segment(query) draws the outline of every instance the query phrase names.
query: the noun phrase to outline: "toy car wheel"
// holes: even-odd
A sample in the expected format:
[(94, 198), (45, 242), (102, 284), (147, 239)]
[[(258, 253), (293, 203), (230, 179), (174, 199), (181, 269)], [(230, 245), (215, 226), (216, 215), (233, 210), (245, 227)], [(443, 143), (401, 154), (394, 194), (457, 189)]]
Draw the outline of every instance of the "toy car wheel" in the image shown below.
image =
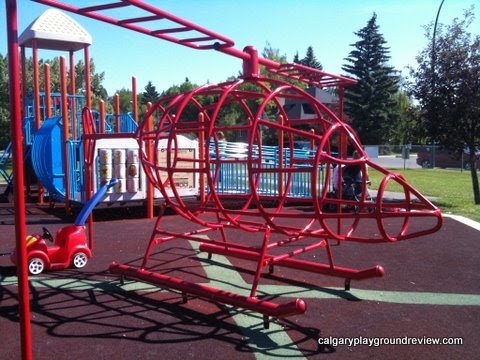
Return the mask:
[(87, 263), (88, 262), (88, 258), (86, 254), (82, 252), (78, 252), (80, 253), (76, 253), (73, 257), (73, 259), (72, 263), (75, 268), (79, 269), (84, 267)]
[(42, 273), (45, 267), (44, 261), (40, 258), (33, 258), (29, 260), (28, 265), (28, 270), (30, 274), (35, 275)]

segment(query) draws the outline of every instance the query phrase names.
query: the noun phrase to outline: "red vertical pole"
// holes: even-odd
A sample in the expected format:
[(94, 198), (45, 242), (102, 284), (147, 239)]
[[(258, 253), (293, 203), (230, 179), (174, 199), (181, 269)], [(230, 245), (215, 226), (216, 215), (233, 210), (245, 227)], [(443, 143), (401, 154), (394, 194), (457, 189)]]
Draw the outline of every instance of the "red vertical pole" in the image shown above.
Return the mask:
[(87, 108), (91, 109), (91, 87), (90, 66), (89, 49), (88, 45), (84, 45), (84, 59), (85, 65), (84, 69), (85, 73), (85, 86), (86, 106)]
[(115, 131), (118, 133), (120, 133), (120, 102), (119, 95), (117, 92), (114, 96), (114, 107), (115, 125)]
[[(284, 117), (281, 115), (279, 115), (278, 120), (279, 125), (283, 126), (282, 127), (279, 131), (278, 138), (278, 167), (279, 171), (278, 176), (278, 194), (280, 200), (284, 190), (283, 164), (284, 166), (284, 133), (283, 129), (284, 123)], [(294, 144), (290, 144), (291, 147)]]
[(51, 101), (51, 83), (50, 70), (50, 66), (47, 62), (44, 65), (44, 84), (45, 96), (44, 105), (46, 109), (45, 110), (45, 114), (46, 118), (50, 118), (52, 116)]
[(34, 107), (35, 130), (39, 130), (41, 123), (40, 100), (40, 88), (39, 79), (40, 75), (39, 71), (38, 54), (37, 41), (34, 39), (32, 39), (33, 65), (33, 87), (34, 95), (33, 93)]
[(198, 145), (199, 149), (199, 166), (201, 167), (200, 174), (200, 180), (199, 178), (200, 186), (200, 202), (203, 204), (205, 201), (206, 196), (205, 195), (205, 174), (203, 170), (205, 167), (205, 133), (204, 122), (205, 120), (204, 115), (201, 111), (198, 115), (198, 120), (200, 124), (199, 135), (199, 141)]
[(29, 294), (26, 245), (26, 229), (24, 187), (22, 138), (21, 104), (20, 101), (20, 78), (18, 52), (19, 51), (18, 42), (17, 7), (16, 0), (6, 0), (6, 15), (7, 25), (8, 47), (9, 91), (10, 98), (9, 103), (9, 107), (12, 124), (11, 127), (11, 132), (13, 152), (13, 174), (15, 213), (15, 232), (17, 255), (17, 267), (19, 302), (20, 332), (22, 359), (27, 360), (32, 359), (32, 350), (30, 316)]
[(315, 143), (313, 135), (314, 137), (315, 133), (315, 129), (311, 128), (313, 129), (310, 129), (310, 134), (311, 132), (312, 138), (310, 140), (310, 150), (312, 150), (313, 151), (315, 147)]
[(72, 126), (72, 136), (73, 140), (77, 140), (77, 123), (76, 100), (75, 95), (76, 91), (75, 86), (76, 88), (75, 79), (75, 71), (74, 54), (73, 50), (70, 50), (69, 54), (70, 76), (70, 93), (71, 99), (70, 106)]
[[(147, 218), (152, 220), (153, 216), (154, 191), (153, 185), (147, 178)], [(147, 144), (144, 145), (147, 147), (147, 156), (148, 160), (152, 162), (155, 159), (153, 151), (154, 151), (153, 146), (153, 140), (147, 140)], [(147, 120), (147, 132), (152, 132), (153, 128), (153, 117), (149, 116)], [(152, 103), (148, 101), (147, 108), (147, 112), (152, 108)]]
[[(92, 158), (95, 156), (90, 152), (95, 150), (90, 148), (91, 142), (95, 140), (88, 140), (84, 138), (83, 142), (84, 146), (83, 148), (84, 160), (84, 165), (83, 169), (84, 177), (84, 185), (85, 189), (84, 200), (86, 204), (92, 197), (93, 183)], [(89, 249), (93, 249), (93, 216), (91, 212), (87, 221), (88, 245)], [(84, 130), (84, 135), (92, 133), (84, 128)], [(93, 132), (97, 131), (94, 128)]]
[(26, 62), (25, 47), (22, 46), (21, 49), (21, 89), (22, 109), (22, 118), (26, 117), (28, 115), (25, 110), (25, 102), (27, 91)]
[[(39, 75), (38, 50), (37, 43), (35, 39), (32, 40), (33, 62), (33, 74), (34, 96), (33, 95), (34, 104), (35, 131), (38, 131), (41, 125), (40, 99), (40, 95)], [(37, 182), (38, 192), (38, 203), (43, 205), (43, 188), (40, 182)]]
[(134, 76), (132, 76), (132, 107), (133, 117), (136, 123), (137, 122), (138, 124), (138, 112), (137, 93), (137, 84), (136, 77)]
[(61, 108), (63, 125), (62, 126), (63, 155), (64, 178), (65, 196), (65, 202), (66, 210), (69, 211), (70, 207), (70, 188), (69, 173), (70, 175), (68, 152), (69, 128), (70, 128), (69, 119), (68, 108), (67, 85), (67, 76), (65, 59), (62, 55), (60, 58), (60, 72), (61, 88), (62, 110)]
[[(347, 158), (347, 147), (348, 147), (346, 134), (342, 132), (340, 141), (339, 152), (339, 158), (343, 159)], [(344, 98), (345, 90), (344, 86), (339, 86), (339, 118), (342, 122), (344, 119)], [(341, 166), (338, 172), (339, 180), (339, 184), (337, 185), (339, 190), (339, 198), (341, 199), (343, 196), (342, 191), (343, 193), (342, 181), (343, 183), (343, 170)], [(341, 233), (342, 221), (339, 216), (337, 223), (337, 233)], [(337, 211), (342, 212), (340, 204)], [(337, 240), (337, 244), (339, 245), (341, 241)]]
[[(347, 139), (346, 135), (343, 131), (339, 137), (338, 155), (339, 159), (347, 159)], [(338, 164), (339, 167), (338, 172), (338, 182), (337, 187), (338, 191), (337, 196), (338, 200), (343, 198), (343, 185), (342, 187), (343, 180), (343, 170), (342, 165)], [(337, 233), (340, 234), (342, 230), (342, 221), (341, 217), (337, 217)], [(340, 213), (342, 212), (342, 208), (340, 204), (337, 207), (337, 212)], [(337, 244), (341, 244), (339, 240), (337, 240)]]
[[(89, 46), (85, 44), (84, 49), (84, 61), (85, 65), (84, 69), (85, 83), (85, 87), (86, 107), (91, 110), (91, 84), (90, 67)], [(93, 216), (91, 213), (87, 220), (88, 238), (89, 248), (92, 249), (93, 247)], [(92, 178), (94, 173), (89, 172), (88, 178), (85, 178), (85, 182), (89, 184), (87, 187), (86, 202), (90, 199), (93, 186), (93, 182)]]
[(105, 132), (105, 104), (104, 100), (100, 100), (99, 103), (99, 114), (100, 120), (99, 118), (100, 128), (100, 133), (104, 134)]

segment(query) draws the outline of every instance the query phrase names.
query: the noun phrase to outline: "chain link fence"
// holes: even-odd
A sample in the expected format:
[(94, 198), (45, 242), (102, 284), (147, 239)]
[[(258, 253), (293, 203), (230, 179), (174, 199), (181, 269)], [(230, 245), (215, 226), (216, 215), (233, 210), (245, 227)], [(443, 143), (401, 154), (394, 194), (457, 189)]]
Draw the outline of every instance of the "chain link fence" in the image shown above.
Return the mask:
[[(457, 169), (461, 171), (470, 170), (470, 156), (467, 150), (456, 153), (448, 150), (441, 146), (435, 145), (418, 145), (408, 144), (406, 145), (366, 145), (365, 149), (370, 158), (376, 163), (387, 168), (432, 168), (436, 167), (440, 168)], [(476, 168), (480, 170), (480, 151), (476, 155)]]

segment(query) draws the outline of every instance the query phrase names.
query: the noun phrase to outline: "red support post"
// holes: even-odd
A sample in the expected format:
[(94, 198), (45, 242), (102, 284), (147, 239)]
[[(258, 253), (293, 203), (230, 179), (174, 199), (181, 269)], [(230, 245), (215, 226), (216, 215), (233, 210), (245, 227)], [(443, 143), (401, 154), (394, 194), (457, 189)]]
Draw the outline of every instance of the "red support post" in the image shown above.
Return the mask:
[(9, 107), (12, 124), (11, 129), (11, 133), (13, 152), (13, 171), (15, 222), (15, 233), (17, 256), (17, 265), (20, 329), (22, 360), (28, 360), (32, 359), (32, 349), (30, 315), (29, 290), (27, 266), (26, 237), (26, 228), (24, 188), (23, 156), (22, 143), (22, 134), (20, 78), (19, 63), (18, 55), (19, 51), (18, 39), (17, 8), (16, 0), (6, 0), (6, 13), (8, 45), (9, 92)]
[[(33, 97), (34, 105), (35, 130), (37, 132), (41, 125), (40, 95), (40, 89), (39, 78), (40, 74), (39, 71), (38, 54), (38, 50), (37, 43), (35, 39), (32, 40), (33, 62), (33, 81), (34, 93)], [(44, 194), (43, 188), (40, 182), (38, 180), (37, 184), (38, 190), (38, 203), (43, 205), (43, 192)]]
[(48, 118), (52, 116), (51, 102), (51, 81), (50, 70), (50, 66), (47, 62), (44, 65), (44, 77), (45, 99), (44, 103), (45, 109), (45, 114), (46, 118)]
[[(147, 179), (147, 218), (151, 220), (154, 216), (153, 212), (154, 196), (154, 188), (152, 182)], [(147, 148), (147, 157), (149, 161), (154, 161), (155, 159), (153, 145), (153, 141), (148, 139), (145, 145)], [(147, 131), (153, 131), (153, 117), (149, 116), (147, 120)], [(152, 108), (152, 103), (148, 101), (147, 108), (147, 112)]]
[(138, 124), (138, 112), (137, 93), (137, 84), (136, 77), (134, 76), (132, 76), (132, 108), (133, 118)]
[(41, 124), (40, 95), (40, 90), (39, 77), (40, 77), (38, 53), (37, 41), (34, 38), (32, 41), (32, 48), (33, 56), (32, 54), (33, 68), (33, 88), (34, 94), (33, 92), (34, 109), (35, 129), (36, 131), (40, 128)]
[(120, 133), (121, 132), (120, 125), (120, 102), (119, 95), (117, 92), (114, 96), (114, 107), (115, 125), (115, 131), (116, 133)]
[(27, 115), (25, 111), (25, 104), (24, 102), (26, 98), (27, 91), (27, 87), (26, 64), (26, 59), (25, 48), (23, 45), (21, 48), (21, 82), (20, 84), (21, 88), (22, 110), (21, 114), (24, 119)]
[(67, 78), (65, 58), (62, 55), (60, 58), (60, 69), (61, 91), (61, 102), (62, 122), (63, 120), (62, 129), (63, 160), (64, 174), (65, 200), (65, 206), (67, 213), (70, 209), (70, 186), (69, 175), (70, 171), (69, 166), (68, 150), (69, 130), (70, 126), (69, 122), (67, 88)]
[(205, 191), (205, 174), (202, 169), (205, 168), (205, 161), (206, 163), (205, 154), (205, 125), (204, 127), (205, 116), (201, 111), (198, 115), (199, 129), (198, 139), (199, 139), (198, 145), (199, 149), (199, 159), (200, 175), (199, 179), (200, 185), (200, 202), (203, 204), (205, 201), (206, 196)]
[(100, 128), (100, 133), (103, 134), (105, 133), (105, 104), (104, 100), (100, 100), (99, 103), (99, 114), (100, 120), (99, 118)]
[(259, 74), (259, 62), (258, 53), (255, 47), (251, 46), (248, 46), (244, 48), (244, 52), (245, 52), (251, 56), (247, 59), (243, 59), (243, 76), (246, 78), (258, 78)]
[[(284, 122), (284, 118), (281, 114), (278, 117), (278, 122), (281, 127), (279, 130), (278, 135), (278, 166), (279, 170), (278, 175), (278, 195), (279, 199), (282, 196), (284, 188), (283, 166), (284, 164), (284, 134), (283, 130)], [(292, 144), (289, 145), (292, 146)]]
[(85, 65), (84, 70), (85, 74), (85, 87), (86, 107), (90, 109), (91, 109), (91, 85), (90, 66), (89, 49), (88, 45), (85, 45), (84, 50), (84, 59)]
[(76, 106), (76, 100), (75, 96), (76, 92), (75, 73), (74, 51), (70, 50), (69, 54), (70, 76), (70, 93), (71, 97), (70, 106), (71, 113), (72, 129), (72, 139), (75, 140), (77, 139), (77, 135), (78, 129), (77, 129)]

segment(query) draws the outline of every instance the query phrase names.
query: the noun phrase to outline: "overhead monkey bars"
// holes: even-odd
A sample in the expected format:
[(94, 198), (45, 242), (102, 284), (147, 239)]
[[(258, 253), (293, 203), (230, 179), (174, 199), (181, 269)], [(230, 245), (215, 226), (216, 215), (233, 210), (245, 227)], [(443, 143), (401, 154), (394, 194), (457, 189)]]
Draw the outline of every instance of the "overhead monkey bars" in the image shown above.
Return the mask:
[[(200, 50), (228, 47), (234, 46), (234, 41), (226, 37), (213, 32), (167, 12), (154, 7), (141, 1), (133, 0), (123, 0), (119, 2), (107, 3), (99, 5), (84, 7), (78, 7), (54, 0), (31, 0), (42, 4), (54, 7), (115, 25), (160, 39)], [(136, 12), (132, 10), (139, 10), (148, 14), (147, 16), (119, 19), (103, 14), (106, 10), (118, 9), (120, 8), (128, 8), (129, 13)], [(166, 20), (179, 26), (178, 27), (168, 28), (149, 28), (144, 24), (159, 20), (158, 21)], [(172, 35), (184, 32), (194, 32), (193, 37), (182, 37)]]
[[(32, 0), (32, 1), (57, 8), (121, 27), (157, 38), (199, 50), (215, 50), (241, 59), (245, 62), (254, 63), (246, 67), (250, 71), (246, 71), (245, 76), (255, 76), (255, 70), (258, 71), (258, 64), (265, 66), (268, 71), (283, 77), (304, 82), (317, 87), (324, 87), (345, 86), (355, 84), (355, 80), (345, 77), (310, 68), (296, 63), (289, 63), (281, 64), (271, 60), (259, 57), (251, 51), (252, 47), (248, 47), (243, 51), (234, 48), (234, 41), (227, 37), (214, 32), (162, 10), (138, 0), (125, 0), (85, 7), (77, 7), (57, 0)], [(105, 14), (106, 10), (125, 9), (125, 14), (134, 12), (133, 10), (144, 12), (144, 16), (117, 18)], [(154, 28), (154, 25), (161, 24), (164, 19), (176, 25), (172, 27)], [(150, 23), (153, 27), (146, 27)], [(184, 33), (185, 37), (179, 35)]]

